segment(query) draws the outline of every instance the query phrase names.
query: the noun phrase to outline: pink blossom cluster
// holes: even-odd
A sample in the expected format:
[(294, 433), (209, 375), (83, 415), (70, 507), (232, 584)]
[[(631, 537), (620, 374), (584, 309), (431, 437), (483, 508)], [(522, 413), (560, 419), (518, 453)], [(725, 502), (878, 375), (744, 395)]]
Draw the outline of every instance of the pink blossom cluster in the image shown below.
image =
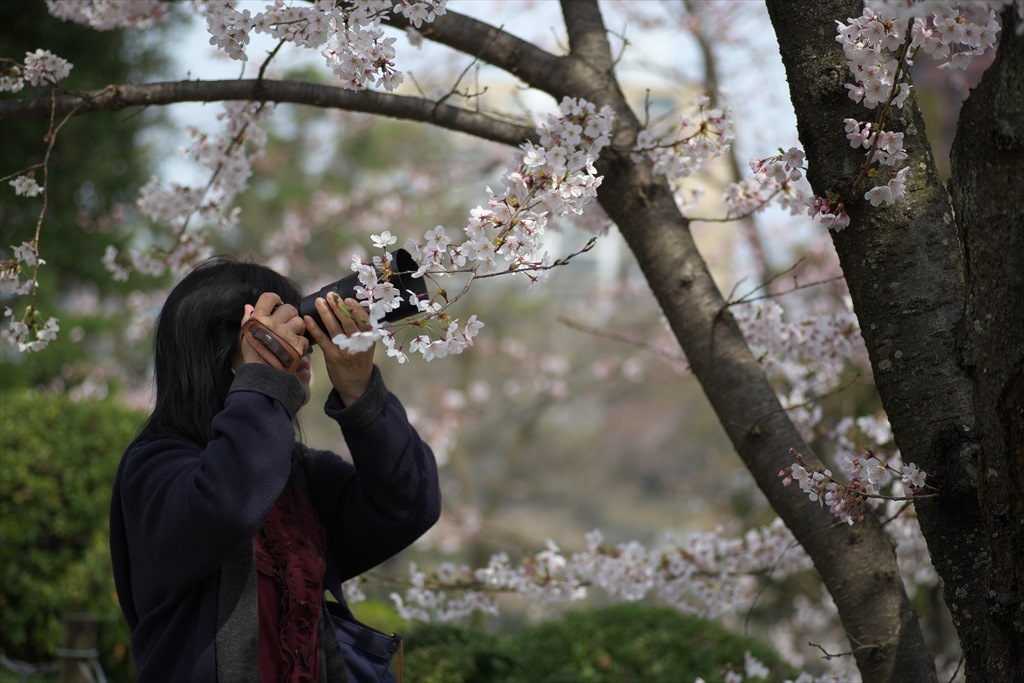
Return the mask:
[(514, 565), (506, 552), (493, 555), (486, 566), (478, 569), (446, 563), (429, 575), (412, 564), (409, 587), (403, 594), (393, 593), (392, 599), (402, 616), (409, 619), (449, 621), (461, 619), (475, 612), (498, 613), (494, 594), (512, 593), (536, 603), (550, 605), (585, 599), (591, 587), (598, 587), (620, 600), (635, 601), (650, 596), (681, 610), (711, 616), (729, 613), (748, 603), (758, 588), (754, 575), (770, 572), (775, 579), (811, 568), (811, 562), (779, 519), (768, 526), (748, 531), (742, 538), (728, 538), (720, 531), (665, 539), (661, 548), (651, 549), (636, 541), (609, 545), (599, 530), (586, 535), (586, 550), (567, 557), (553, 541), (548, 540), (545, 549)]
[(903, 145), (904, 134), (887, 131), (881, 131), (876, 134), (872, 129), (872, 123), (860, 122), (851, 118), (844, 119), (846, 137), (854, 149), (861, 147), (869, 150), (870, 161), (885, 166), (895, 166), (907, 160), (908, 156), (904, 150)]
[[(866, 4), (861, 17), (848, 19), (848, 24), (837, 22), (837, 41), (842, 45), (854, 83), (846, 84), (850, 98), (871, 110), (883, 105), (879, 120), (873, 124), (860, 122), (850, 118), (844, 120), (847, 137), (854, 148), (862, 147), (868, 150), (865, 169), (876, 163), (883, 166), (897, 167), (908, 158), (903, 149), (903, 134), (883, 130), (882, 126), (892, 104), (901, 109), (911, 90), (908, 72), (915, 56), (922, 50), (934, 59), (945, 60), (939, 68), (965, 68), (972, 58), (993, 48), (999, 32), (998, 11), (1010, 3), (1005, 0), (986, 2), (947, 2), (903, 0), (878, 0)], [(883, 175), (883, 183), (868, 190), (864, 196), (873, 206), (895, 204), (905, 195), (908, 168), (902, 168)], [(815, 210), (828, 224), (835, 225), (835, 216), (817, 199)]]
[(45, 260), (39, 257), (37, 242), (33, 240), (11, 247), (13, 258), (0, 261), (0, 294), (7, 295), (22, 295), (32, 293), (37, 285), (33, 275), (28, 275), (30, 270), (34, 273), (37, 266), (45, 264)]
[(13, 187), (17, 196), (35, 197), (43, 193), (43, 189), (32, 176), (20, 175), (13, 180), (8, 184)]
[(758, 357), (766, 375), (780, 393), (780, 400), (787, 409), (791, 418), (805, 436), (810, 439), (822, 417), (820, 406), (813, 403), (813, 398), (827, 394), (839, 386), (846, 364), (864, 344), (851, 302), (847, 299), (835, 310), (819, 314), (808, 313), (794, 320), (787, 320), (783, 309), (776, 301), (768, 300), (733, 307), (734, 316), (754, 354)]
[[(844, 119), (846, 135), (852, 147), (866, 149), (865, 175), (884, 181), (865, 191), (864, 197), (872, 206), (893, 205), (905, 196), (909, 167), (899, 168), (907, 159), (902, 134), (882, 129), (892, 104), (901, 109), (912, 89), (907, 72), (920, 51), (938, 60), (945, 60), (939, 68), (965, 68), (972, 58), (993, 48), (1000, 29), (997, 14), (1013, 0), (1000, 0), (960, 2), (956, 0), (874, 0), (866, 3), (861, 17), (847, 19), (848, 23), (837, 22), (837, 40), (843, 47), (853, 82), (845, 84), (850, 98), (872, 110), (881, 107), (879, 120), (865, 123), (852, 118)], [(838, 232), (850, 224), (841, 197), (814, 196), (807, 210), (829, 228)], [(873, 163), (893, 170), (871, 170)], [(1017, 4), (1024, 11), (1024, 4)]]
[[(462, 242), (456, 242), (443, 225), (429, 229), (420, 241), (409, 238), (403, 246), (420, 266), (411, 277), (441, 278), (456, 273), (468, 273), (475, 277), (496, 274), (502, 267), (504, 272), (524, 274), (534, 285), (543, 282), (554, 263), (544, 248), (543, 238), (550, 216), (578, 214), (595, 199), (601, 180), (593, 164), (601, 150), (609, 143), (612, 123), (611, 108), (598, 109), (591, 103), (566, 97), (560, 104), (560, 115), (551, 115), (538, 127), (539, 143), (526, 142), (513, 157), (501, 193), (487, 188), (490, 200), (487, 208), (479, 206), (471, 211)], [(420, 354), (427, 360), (458, 354), (470, 346), (484, 324), (473, 315), (461, 326), (443, 311), (462, 295), (436, 295), (421, 300), (409, 292), (397, 292), (390, 283), (390, 264), (378, 255), (369, 262), (355, 255), (351, 263), (361, 282), (356, 296), (369, 308), (375, 329), (364, 336), (341, 340), (343, 344), (364, 346), (381, 337), (389, 355), (402, 363), (407, 359), (406, 351)], [(402, 340), (396, 332), (382, 328), (378, 321), (406, 298), (424, 314), (411, 324), (402, 324), (400, 330), (416, 332), (410, 340)], [(371, 237), (376, 247), (385, 249), (398, 241), (388, 230)]]
[[(932, 0), (869, 0), (865, 3), (874, 20), (892, 26), (892, 33), (898, 33), (902, 42), (908, 22), (912, 22), (910, 47), (916, 52), (920, 48), (933, 59), (944, 60), (939, 68), (954, 69), (965, 69), (972, 59), (993, 48), (1000, 30), (998, 15), (1003, 9), (1013, 4), (1015, 0), (950, 0), (939, 2)], [(877, 35), (882, 29), (869, 27), (868, 32)], [(1024, 7), (1018, 2), (1018, 13), (1024, 11)]]
[(447, 0), (400, 1), (392, 6), (391, 0), (354, 0), (344, 4), (329, 0), (317, 0), (309, 6), (286, 5), (282, 0), (276, 0), (255, 14), (233, 2), (197, 2), (196, 7), (205, 16), (211, 37), (209, 41), (235, 60), (247, 61), (246, 47), (253, 32), (311, 49), (327, 45), (320, 53), (345, 88), (362, 89), (372, 84), (392, 92), (403, 80), (403, 74), (395, 68), (395, 37), (386, 37), (380, 23), (392, 11), (405, 17), (417, 28), (444, 13)]
[(831, 470), (812, 467), (808, 467), (798, 452), (791, 450), (791, 454), (797, 459), (796, 463), (781, 470), (778, 475), (783, 478), (783, 484), (787, 486), (795, 480), (812, 502), (818, 502), (820, 506), (827, 503), (831, 512), (842, 521), (850, 525), (864, 518), (864, 502), (866, 495), (860, 480), (852, 479), (850, 485), (844, 485), (833, 477)]
[[(884, 487), (897, 481), (906, 496), (912, 496), (926, 486), (926, 474), (912, 463), (904, 464), (894, 444), (891, 428), (884, 414), (855, 418), (847, 417), (842, 419), (830, 433), (837, 449), (836, 456), (847, 476), (856, 477), (865, 482), (865, 489), (872, 494), (881, 494)], [(859, 436), (862, 442), (872, 443), (875, 450), (866, 450), (867, 456), (862, 456), (863, 447), (854, 445)], [(882, 448), (893, 452), (884, 459), (877, 454)]]
[[(857, 476), (891, 486), (894, 498), (901, 499), (917, 493), (927, 485), (927, 474), (913, 464), (904, 464), (894, 441), (892, 429), (886, 416), (881, 414), (843, 418), (834, 428), (824, 432), (824, 436), (835, 446), (835, 452), (830, 455), (847, 477)], [(918, 520), (912, 508), (907, 508), (904, 500), (869, 499), (865, 502), (891, 521), (885, 526), (896, 547), (896, 558), (911, 596), (919, 587), (934, 588), (938, 582)], [(870, 443), (873, 454), (883, 454), (889, 469), (878, 473), (879, 465), (866, 462), (862, 443)]]
[[(59, 327), (58, 320), (41, 314), (33, 305), (29, 305), (20, 317), (9, 307), (4, 307), (4, 318), (10, 319), (7, 328), (0, 332), (0, 337), (15, 346), (22, 352), (32, 352), (41, 350), (56, 337)], [(37, 286), (36, 271), (39, 265), (45, 264), (45, 260), (39, 257), (36, 239), (12, 247), (13, 258), (0, 261), (0, 295), (18, 295), (33, 294)]]
[(905, 194), (906, 188), (906, 178), (911, 168), (905, 167), (891, 175), (886, 184), (873, 187), (865, 193), (864, 198), (868, 200), (872, 206), (878, 206), (882, 204), (893, 204), (902, 199)]
[(103, 259), (104, 265), (116, 280), (125, 280), (132, 271), (157, 277), (170, 268), (172, 272), (182, 274), (211, 253), (207, 238), (209, 231), (226, 231), (237, 223), (239, 209), (230, 207), (235, 197), (247, 187), (253, 161), (261, 155), (266, 142), (266, 132), (257, 124), (272, 112), (272, 105), (264, 103), (225, 102), (218, 119), (224, 122), (224, 131), (214, 137), (195, 128), (188, 128), (193, 143), (183, 151), (184, 155), (210, 171), (210, 180), (201, 187), (173, 183), (165, 187), (156, 175), (141, 188), (137, 206), (140, 214), (155, 222), (171, 226), (174, 232), (174, 243), (165, 248), (142, 251), (132, 249), (122, 255), (114, 246), (108, 246)]
[(729, 184), (723, 193), (722, 199), (726, 206), (730, 217), (740, 217), (752, 214), (766, 207), (774, 199), (794, 216), (802, 213), (807, 205), (809, 189), (802, 175), (804, 154), (799, 148), (792, 147), (784, 152), (780, 149), (778, 155), (761, 159), (750, 159), (749, 163), (754, 176), (736, 183)]
[(38, 49), (34, 52), (26, 52), (24, 62), (20, 64), (15, 64), (0, 72), (0, 92), (18, 92), (23, 89), (26, 81), (33, 86), (55, 85), (68, 76), (73, 68), (73, 64), (47, 50)]
[(843, 202), (836, 197), (830, 199), (825, 197), (813, 196), (808, 206), (808, 215), (818, 218), (821, 224), (833, 231), (839, 232), (849, 226), (850, 220), (849, 216), (846, 212)]
[(75, 22), (96, 30), (111, 30), (121, 28), (148, 28), (164, 21), (168, 16), (168, 3), (163, 0), (47, 0), (47, 6), (51, 15), (62, 20)]
[(18, 319), (11, 307), (4, 307), (4, 318), (10, 318), (10, 322), (7, 328), (0, 332), (0, 336), (9, 343), (17, 347), (20, 352), (35, 352), (44, 349), (50, 342), (54, 340), (59, 329), (59, 323), (56, 318), (43, 316), (36, 311), (30, 308), (22, 318)]
[(844, 483), (834, 477), (830, 469), (807, 464), (801, 453), (792, 448), (790, 452), (796, 460), (794, 464), (781, 470), (779, 475), (787, 486), (795, 480), (811, 501), (827, 506), (836, 517), (850, 525), (864, 518), (866, 504), (871, 501), (897, 498), (881, 494), (881, 490), (898, 476), (907, 492), (907, 499), (913, 498), (925, 485), (926, 474), (914, 464), (903, 465), (901, 470), (896, 470), (889, 464), (877, 458), (869, 449), (863, 458), (846, 458), (844, 463), (851, 473), (849, 483)]
[(910, 0), (878, 0), (866, 3), (862, 16), (848, 19), (848, 25), (838, 21), (837, 41), (842, 45), (855, 82), (846, 86), (852, 99), (871, 109), (891, 100), (898, 108), (902, 106), (911, 89), (909, 82), (902, 82), (913, 57), (921, 50), (936, 60), (947, 60), (939, 68), (965, 68), (972, 58), (993, 48), (1000, 29), (996, 12), (1011, 3), (1005, 0), (959, 2), (955, 0), (944, 2), (917, 2)]
[(710, 160), (728, 152), (735, 137), (728, 109), (711, 108), (709, 97), (703, 96), (695, 99), (693, 111), (685, 112), (669, 130), (644, 129), (638, 134), (631, 158), (638, 162), (646, 158), (652, 163), (654, 172), (672, 177), (686, 177), (700, 170)]

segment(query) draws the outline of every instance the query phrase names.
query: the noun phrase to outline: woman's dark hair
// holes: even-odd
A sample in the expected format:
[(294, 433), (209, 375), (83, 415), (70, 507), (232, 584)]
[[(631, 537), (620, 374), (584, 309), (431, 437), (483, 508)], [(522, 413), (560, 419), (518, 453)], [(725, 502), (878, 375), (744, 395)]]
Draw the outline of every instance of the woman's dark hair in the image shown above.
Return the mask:
[(302, 294), (292, 281), (265, 266), (226, 258), (214, 258), (203, 262), (172, 290), (161, 311), (156, 328), (154, 368), (157, 394), (154, 410), (138, 436), (140, 440), (164, 436), (181, 436), (202, 445), (213, 439), (212, 420), (223, 408), (233, 377), (232, 366), (239, 353), (240, 325), (246, 303), (255, 305), (262, 292), (276, 292), (284, 302), (297, 306)]

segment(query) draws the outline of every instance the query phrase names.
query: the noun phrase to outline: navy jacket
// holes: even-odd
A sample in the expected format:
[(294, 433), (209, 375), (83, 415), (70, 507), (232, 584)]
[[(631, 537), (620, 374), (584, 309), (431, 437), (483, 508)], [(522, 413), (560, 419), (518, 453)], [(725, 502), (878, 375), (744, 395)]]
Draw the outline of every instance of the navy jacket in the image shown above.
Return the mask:
[[(435, 523), (441, 511), (435, 457), (410, 424), (398, 399), (386, 389), (377, 367), (367, 392), (348, 408), (332, 390), (324, 409), (339, 425), (355, 466), (331, 451), (318, 452), (296, 443), (293, 419), (305, 396), (295, 376), (257, 363), (240, 366), (222, 411), (213, 419), (214, 439), (203, 446), (175, 436), (133, 443), (122, 457), (112, 498), (110, 539), (115, 583), (122, 611), (132, 632), (132, 652), (139, 671), (138, 683), (153, 681), (213, 682), (258, 681), (256, 577), (252, 538), (264, 523), (271, 506), (293, 477), (293, 468), (303, 463), (309, 495), (327, 530), (328, 561), (343, 581), (368, 570), (404, 549)], [(328, 645), (321, 623), (321, 679), (333, 678), (324, 650)]]

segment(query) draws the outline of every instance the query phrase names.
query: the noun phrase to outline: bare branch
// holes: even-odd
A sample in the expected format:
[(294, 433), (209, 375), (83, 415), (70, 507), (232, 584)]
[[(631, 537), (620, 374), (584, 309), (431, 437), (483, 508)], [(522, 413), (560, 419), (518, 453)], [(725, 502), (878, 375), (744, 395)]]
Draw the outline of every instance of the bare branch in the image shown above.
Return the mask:
[(514, 146), (535, 137), (533, 128), (482, 113), (438, 103), (422, 98), (367, 91), (356, 92), (336, 87), (296, 81), (262, 81), (258, 79), (238, 80), (160, 82), (156, 83), (111, 85), (101, 90), (64, 94), (26, 99), (0, 100), (0, 121), (50, 117), (52, 104), (54, 114), (59, 117), (73, 113), (77, 115), (97, 111), (119, 111), (129, 107), (163, 105), (185, 102), (213, 102), (237, 100), (302, 104), (319, 107), (375, 114), (394, 118), (419, 121), (493, 141)]
[(808, 642), (808, 645), (818, 648), (823, 654), (823, 659), (829, 660), (847, 656), (851, 656), (860, 651), (881, 649), (881, 645), (875, 644), (861, 645), (848, 652), (836, 653), (829, 653), (822, 645), (812, 642)]
[[(425, 38), (459, 51), (499, 68), (521, 79), (527, 84), (556, 96), (564, 90), (561, 65), (564, 58), (552, 54), (514, 36), (497, 27), (449, 10), (444, 15), (438, 16), (432, 22), (417, 29)], [(386, 24), (406, 30), (413, 27), (403, 16), (392, 13), (385, 18)]]
[(570, 328), (598, 337), (622, 343), (648, 351), (671, 363), (686, 363), (686, 357), (680, 354), (674, 354), (652, 344), (628, 335), (617, 333), (591, 326), (564, 316), (559, 316), (558, 321)]
[(561, 6), (568, 34), (572, 56), (596, 70), (611, 71), (614, 62), (602, 16), (596, 0), (562, 0)]

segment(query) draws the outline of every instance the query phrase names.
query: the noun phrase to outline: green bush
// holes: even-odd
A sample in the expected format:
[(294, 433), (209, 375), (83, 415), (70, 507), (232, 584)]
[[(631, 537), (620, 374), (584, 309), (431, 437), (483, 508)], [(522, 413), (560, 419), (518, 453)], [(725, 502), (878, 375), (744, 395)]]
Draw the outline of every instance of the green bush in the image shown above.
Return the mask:
[(108, 548), (109, 502), (120, 456), (145, 417), (110, 401), (76, 403), (65, 397), (24, 391), (0, 393), (0, 630), (0, 647), (9, 658), (32, 662), (53, 661), (61, 636), (61, 618), (64, 613), (88, 612), (99, 621), (99, 649), (104, 669), (112, 680), (128, 680), (130, 667), (129, 636), (117, 603)]
[(689, 683), (699, 677), (709, 681), (722, 680), (727, 667), (743, 672), (744, 655), (747, 651), (772, 670), (769, 680), (779, 680), (796, 675), (771, 649), (755, 640), (736, 636), (715, 623), (668, 609), (636, 604), (624, 604), (602, 609), (573, 612), (562, 621), (530, 627), (506, 638), (449, 626), (421, 625), (413, 628), (406, 638), (405, 667), (409, 680), (437, 683), (631, 683), (664, 683), (683, 681)]
[(517, 664), (506, 642), (495, 635), (482, 631), (441, 624), (418, 624), (404, 637), (405, 649), (404, 668), (407, 680), (422, 683), (492, 683), (509, 680)]

